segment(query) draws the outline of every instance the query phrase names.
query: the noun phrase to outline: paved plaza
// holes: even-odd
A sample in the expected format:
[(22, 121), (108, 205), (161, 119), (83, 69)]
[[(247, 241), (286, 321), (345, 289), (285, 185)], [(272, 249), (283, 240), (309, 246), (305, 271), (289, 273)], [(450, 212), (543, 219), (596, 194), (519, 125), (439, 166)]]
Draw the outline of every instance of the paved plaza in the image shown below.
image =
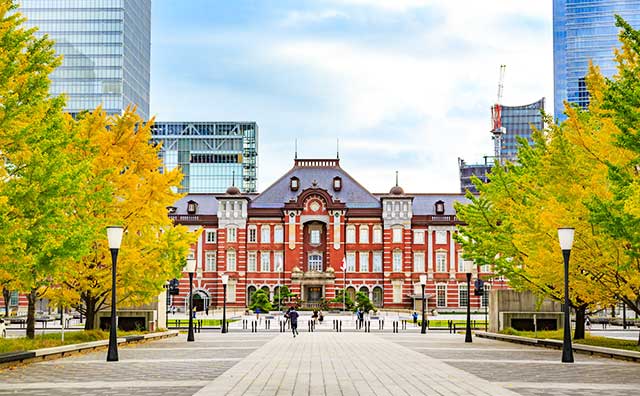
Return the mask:
[(187, 343), (184, 333), (177, 337), (120, 349), (120, 362), (105, 363), (106, 352), (96, 352), (33, 364), (0, 372), (0, 395), (303, 395), (604, 395), (640, 395), (640, 364), (576, 354), (576, 364), (560, 364), (560, 351), (475, 338), (472, 344), (464, 344), (464, 336), (439, 332), (421, 335), (414, 327), (398, 334), (377, 332), (365, 333), (352, 331), (336, 333), (325, 323), (322, 330), (314, 333), (302, 332), (294, 339), (290, 333), (252, 333), (235, 330), (230, 333), (204, 332), (196, 335), (196, 343)]

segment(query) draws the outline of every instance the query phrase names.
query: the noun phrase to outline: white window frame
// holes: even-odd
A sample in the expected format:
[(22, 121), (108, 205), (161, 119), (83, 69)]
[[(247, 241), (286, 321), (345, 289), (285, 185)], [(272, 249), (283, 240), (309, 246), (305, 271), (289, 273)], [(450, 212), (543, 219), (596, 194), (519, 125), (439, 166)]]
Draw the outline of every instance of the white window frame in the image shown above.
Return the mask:
[(414, 244), (423, 244), (425, 243), (425, 239), (424, 237), (425, 235), (424, 230), (415, 230), (414, 233)]
[(271, 260), (270, 253), (272, 252), (266, 251), (262, 251), (264, 252), (260, 252), (260, 272), (270, 272), (271, 270)]
[[(321, 230), (317, 229), (314, 229), (310, 230), (310, 244), (314, 245), (318, 245), (321, 244)], [(316, 238), (317, 235), (317, 240)]]
[(316, 252), (309, 255), (308, 258), (307, 267), (309, 271), (315, 271), (322, 272), (323, 258), (323, 254), (321, 253)]
[(436, 306), (439, 308), (446, 307), (447, 305), (447, 285), (443, 283), (440, 283), (436, 284)]
[(270, 237), (271, 230), (269, 225), (262, 225), (260, 229), (261, 232), (260, 237), (260, 243), (265, 244), (271, 243), (270, 242), (271, 238)]
[(480, 266), (480, 272), (483, 273), (491, 273), (491, 264), (485, 264)]
[(352, 225), (348, 225), (346, 229), (346, 243), (350, 243), (352, 244), (356, 243), (355, 228), (356, 227)]
[(274, 243), (283, 243), (284, 241), (284, 229), (282, 225), (277, 225), (275, 226), (274, 227)]
[(369, 225), (364, 225), (364, 224), (359, 226), (359, 243), (362, 244), (368, 244), (369, 242)]
[(485, 282), (484, 285), (484, 293), (482, 297), (481, 298), (481, 303), (482, 307), (487, 307), (489, 302), (489, 296), (491, 289), (492, 284)]
[(348, 252), (346, 255), (346, 271), (349, 272), (355, 272), (356, 266), (356, 262), (355, 264), (356, 259), (355, 252)]
[(396, 303), (402, 303), (402, 286), (403, 286), (402, 282), (393, 282), (392, 285), (393, 302)]
[(373, 237), (372, 242), (375, 243), (382, 243), (382, 227), (380, 226), (374, 226), (373, 229)]
[(383, 268), (383, 256), (382, 252), (378, 251), (374, 252), (373, 253), (373, 264), (372, 262), (373, 268), (373, 272), (379, 273), (382, 272)]
[(443, 245), (443, 244), (447, 244), (447, 231), (438, 230), (436, 231), (435, 232), (435, 243)]
[(392, 271), (395, 272), (402, 272), (402, 261), (403, 257), (402, 252), (400, 249), (395, 249), (392, 253)]
[[(458, 286), (458, 306), (461, 307), (466, 307), (470, 300), (469, 291), (467, 288), (467, 284), (465, 283), (459, 283)], [(466, 304), (463, 304), (464, 300), (464, 299), (466, 295)]]
[(467, 271), (467, 261), (464, 260), (462, 251), (458, 251), (457, 257), (458, 263), (457, 269), (459, 273), (466, 273)]
[(392, 229), (392, 243), (402, 243), (402, 239), (403, 229), (400, 227), (395, 227), (393, 228)]
[(248, 229), (247, 234), (248, 232), (247, 239), (248, 243), (257, 243), (257, 227), (255, 226), (249, 226)]
[(229, 280), (228, 284), (227, 285), (227, 301), (230, 302), (235, 302), (236, 300), (236, 281), (234, 280)]
[(216, 243), (216, 230), (208, 229), (207, 228), (205, 235), (205, 239), (206, 243)]
[(228, 249), (226, 253), (226, 270), (229, 271), (236, 271), (236, 260), (237, 262), (236, 251), (233, 249)]
[(441, 273), (447, 272), (447, 252), (445, 252), (439, 251), (441, 252), (436, 252), (435, 256), (436, 268), (436, 272)]
[(205, 254), (205, 263), (206, 269), (204, 269), (208, 272), (215, 272), (216, 270), (216, 252), (214, 251), (206, 251)]
[(359, 252), (359, 258), (358, 256), (359, 262), (359, 272), (369, 272), (369, 252)]
[(235, 243), (237, 240), (237, 228), (234, 226), (228, 226), (227, 229), (226, 241), (228, 242)]
[(425, 271), (425, 256), (424, 252), (414, 252), (413, 260), (414, 268), (414, 272), (419, 273), (424, 273)]
[(249, 251), (247, 257), (247, 271), (250, 272), (257, 272), (257, 252), (253, 251)]
[(282, 251), (277, 251), (275, 252), (274, 253), (274, 272), (278, 273), (282, 271), (283, 265), (283, 259), (284, 255)]

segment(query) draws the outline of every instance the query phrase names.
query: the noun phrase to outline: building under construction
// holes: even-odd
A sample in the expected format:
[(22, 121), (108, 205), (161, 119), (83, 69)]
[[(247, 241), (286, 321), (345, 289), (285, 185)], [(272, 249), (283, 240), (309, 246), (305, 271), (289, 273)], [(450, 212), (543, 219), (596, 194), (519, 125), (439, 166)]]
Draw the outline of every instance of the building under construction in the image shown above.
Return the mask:
[(153, 127), (153, 141), (162, 144), (160, 155), (167, 170), (171, 170), (179, 166), (184, 176), (179, 192), (192, 193), (224, 193), (229, 186), (234, 185), (245, 193), (255, 192), (257, 188), (257, 167), (258, 127), (256, 122), (156, 122)]

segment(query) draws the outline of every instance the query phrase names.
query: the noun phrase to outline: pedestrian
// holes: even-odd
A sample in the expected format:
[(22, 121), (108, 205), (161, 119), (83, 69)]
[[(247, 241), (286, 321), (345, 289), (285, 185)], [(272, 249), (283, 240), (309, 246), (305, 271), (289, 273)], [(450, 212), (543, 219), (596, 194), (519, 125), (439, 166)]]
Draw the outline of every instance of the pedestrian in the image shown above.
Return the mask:
[(417, 312), (414, 311), (412, 314), (413, 322), (415, 327), (416, 326), (417, 328), (417, 324), (418, 316)]
[(585, 319), (585, 327), (589, 330), (587, 331), (591, 331), (591, 324), (589, 316), (586, 316)]
[(291, 322), (291, 327), (294, 339), (299, 334), (297, 329), (298, 321), (299, 314), (298, 313), (293, 306), (288, 312), (289, 319)]
[(318, 311), (316, 310), (314, 310), (312, 316), (312, 317), (314, 324), (317, 322), (318, 316)]
[(318, 319), (320, 324), (322, 324), (324, 317), (322, 311), (319, 311), (318, 314)]
[(260, 308), (256, 308), (255, 311), (256, 315), (256, 319), (259, 323), (260, 318), (259, 317), (261, 311)]
[(206, 315), (208, 318), (209, 312), (209, 307), (207, 304), (205, 308)]
[(358, 323), (358, 328), (362, 328), (364, 320), (364, 313), (362, 309), (363, 308), (358, 308), (357, 312), (356, 312)]

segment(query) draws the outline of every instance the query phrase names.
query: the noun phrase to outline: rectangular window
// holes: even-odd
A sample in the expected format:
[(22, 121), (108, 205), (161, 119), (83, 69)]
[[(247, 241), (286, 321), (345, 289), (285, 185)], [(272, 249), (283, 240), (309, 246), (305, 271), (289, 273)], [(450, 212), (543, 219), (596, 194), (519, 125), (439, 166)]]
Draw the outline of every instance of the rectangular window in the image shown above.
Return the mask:
[(382, 252), (374, 252), (373, 255), (373, 272), (382, 272)]
[(12, 306), (18, 306), (19, 302), (19, 295), (18, 291), (12, 291), (10, 297), (9, 305)]
[(480, 267), (480, 271), (483, 273), (490, 273), (491, 271), (491, 265), (489, 264), (485, 264)]
[(347, 271), (348, 272), (355, 272), (355, 253), (351, 252), (352, 253), (347, 253), (346, 261)]
[(283, 227), (281, 226), (275, 226), (274, 231), (274, 242), (277, 243), (283, 243), (284, 239), (283, 234)]
[(382, 228), (378, 227), (374, 227), (373, 232), (373, 243), (382, 243)]
[(209, 243), (216, 243), (216, 231), (214, 230), (206, 230), (206, 242)]
[(425, 262), (424, 257), (425, 257), (423, 252), (418, 252), (414, 253), (414, 272), (416, 272), (420, 273), (425, 272)]
[(402, 282), (398, 281), (393, 283), (393, 302), (396, 303), (401, 303), (402, 301)]
[(467, 287), (467, 285), (463, 283), (462, 284), (458, 284), (459, 304), (460, 307), (466, 307), (469, 302), (469, 295)]
[(392, 231), (392, 242), (395, 243), (402, 243), (402, 228), (393, 228)]
[(446, 284), (437, 284), (436, 287), (436, 299), (437, 307), (446, 307), (447, 297), (447, 289)]
[(489, 297), (491, 289), (491, 284), (485, 283), (484, 286), (484, 293), (481, 300), (482, 307), (487, 307), (489, 303)]
[(360, 252), (359, 255), (359, 272), (369, 272), (369, 253), (367, 252)]
[(360, 225), (359, 228), (359, 243), (363, 244), (368, 243), (369, 243), (369, 226), (367, 225)]
[(236, 300), (236, 282), (234, 281), (229, 281), (227, 287), (227, 301), (230, 302), (235, 302)]
[(260, 257), (261, 255), (261, 262), (260, 271), (263, 272), (269, 272), (270, 270), (270, 252), (261, 252)]
[(402, 252), (398, 250), (397, 250), (393, 252), (393, 257), (392, 255), (393, 261), (393, 271), (396, 272), (401, 272), (402, 270)]
[(446, 259), (447, 255), (446, 252), (437, 252), (436, 255), (436, 272), (446, 272)]
[(227, 242), (236, 242), (237, 238), (237, 231), (235, 227), (228, 227), (227, 230)]
[(248, 229), (248, 242), (251, 243), (256, 243), (257, 241), (257, 229), (254, 227), (252, 227)]
[(205, 262), (206, 268), (205, 270), (209, 272), (216, 271), (216, 252), (211, 251), (207, 251), (205, 257)]
[(447, 231), (435, 231), (435, 243), (438, 244), (446, 244), (447, 236)]
[(418, 230), (414, 231), (414, 244), (424, 244), (424, 231), (422, 230)]
[(310, 243), (314, 245), (316, 245), (320, 244), (320, 230), (311, 230), (310, 237)]
[(270, 243), (270, 226), (262, 226), (261, 229), (261, 243)]
[(355, 227), (353, 226), (348, 226), (346, 230), (346, 243), (355, 243)]
[(247, 271), (252, 272), (256, 272), (257, 270), (257, 259), (256, 261), (257, 256), (256, 252), (248, 252), (247, 265), (248, 268)]
[(467, 261), (464, 260), (462, 252), (458, 252), (458, 258), (457, 256), (458, 262), (458, 272), (460, 273), (464, 273), (469, 271), (466, 270), (469, 270), (470, 273), (471, 268), (467, 269)]
[(277, 272), (281, 272), (283, 267), (283, 252), (279, 251), (278, 252), (274, 252), (274, 271)]
[(229, 271), (235, 271), (236, 269), (236, 253), (234, 250), (230, 250), (228, 251), (227, 252), (227, 257), (226, 270)]

